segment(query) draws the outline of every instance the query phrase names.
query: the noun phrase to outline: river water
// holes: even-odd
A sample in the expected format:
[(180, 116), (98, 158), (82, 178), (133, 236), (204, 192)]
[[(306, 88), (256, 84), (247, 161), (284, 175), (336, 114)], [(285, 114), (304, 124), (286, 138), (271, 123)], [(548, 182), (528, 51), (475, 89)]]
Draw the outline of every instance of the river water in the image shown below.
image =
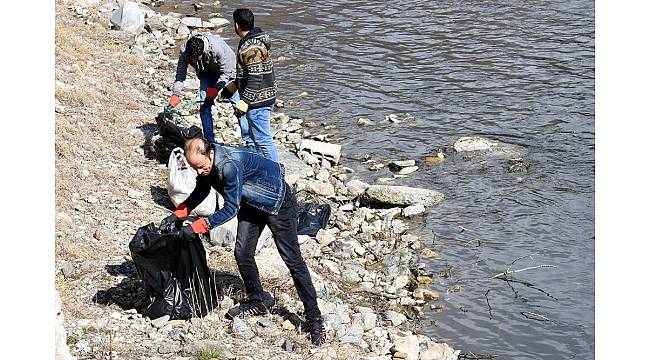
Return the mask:
[[(443, 312), (424, 311), (423, 332), (466, 353), (497, 355), (499, 359), (594, 359), (594, 294), (594, 3), (590, 1), (357, 1), (332, 0), (320, 2), (292, 1), (246, 1), (256, 14), (256, 24), (271, 33), (279, 95), (287, 106), (283, 111), (311, 122), (335, 124), (335, 129), (314, 131), (331, 134), (331, 140), (343, 146), (343, 164), (353, 168), (366, 182), (391, 175), (388, 169), (373, 173), (361, 159), (418, 159), (419, 171), (392, 184), (429, 188), (445, 193), (445, 200), (411, 229), (441, 256), (433, 261), (425, 260), (428, 270), (449, 276), (436, 278), (430, 289), (440, 292)], [(464, 160), (458, 155), (436, 164), (419, 160), (439, 147), (449, 147), (459, 136), (478, 135), (526, 146), (529, 154), (523, 159), (531, 165), (528, 173), (509, 173), (504, 160)], [(218, 8), (208, 5), (196, 13), (188, 1), (183, 1), (173, 10), (169, 1), (156, 10), (161, 12), (174, 11), (208, 18), (208, 13), (219, 12), (232, 22), (232, 11), (241, 4), (223, 0)], [(513, 275), (519, 282), (486, 279), (509, 268), (513, 270), (542, 265), (557, 266), (526, 270)], [(221, 34), (235, 50), (238, 40), (229, 26)], [(355, 123), (360, 116), (376, 121), (374, 126), (360, 128)], [(401, 123), (381, 123), (388, 114), (395, 114)], [(451, 291), (457, 284), (461, 291)]]

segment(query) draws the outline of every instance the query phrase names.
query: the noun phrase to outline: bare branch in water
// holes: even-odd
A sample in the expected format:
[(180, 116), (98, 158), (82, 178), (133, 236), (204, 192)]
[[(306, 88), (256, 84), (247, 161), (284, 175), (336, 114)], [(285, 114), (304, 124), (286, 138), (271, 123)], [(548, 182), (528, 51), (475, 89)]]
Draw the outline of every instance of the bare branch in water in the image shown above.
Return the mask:
[(490, 289), (488, 289), (484, 294), (485, 296), (489, 311), (491, 321), (493, 318), (492, 313), (492, 309), (490, 304), (489, 301), (488, 294), (490, 291)]
[(509, 270), (509, 268), (504, 272), (495, 275), (489, 278), (492, 278), (490, 279), (502, 278), (507, 277), (507, 276), (512, 274), (530, 270), (542, 268), (556, 268), (558, 267), (554, 265), (550, 265), (544, 264), (543, 265), (539, 265), (516, 270)]

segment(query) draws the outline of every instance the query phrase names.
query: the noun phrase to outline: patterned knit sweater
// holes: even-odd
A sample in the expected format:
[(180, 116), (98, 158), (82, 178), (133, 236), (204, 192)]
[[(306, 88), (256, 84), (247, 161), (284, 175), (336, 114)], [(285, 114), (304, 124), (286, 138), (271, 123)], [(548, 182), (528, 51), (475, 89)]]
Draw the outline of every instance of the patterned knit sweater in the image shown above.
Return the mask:
[(260, 28), (256, 27), (248, 32), (245, 37), (241, 39), (238, 46), (236, 70), (237, 85), (241, 99), (249, 105), (249, 108), (256, 108), (273, 105), (276, 97), (277, 89), (270, 50), (270, 36)]

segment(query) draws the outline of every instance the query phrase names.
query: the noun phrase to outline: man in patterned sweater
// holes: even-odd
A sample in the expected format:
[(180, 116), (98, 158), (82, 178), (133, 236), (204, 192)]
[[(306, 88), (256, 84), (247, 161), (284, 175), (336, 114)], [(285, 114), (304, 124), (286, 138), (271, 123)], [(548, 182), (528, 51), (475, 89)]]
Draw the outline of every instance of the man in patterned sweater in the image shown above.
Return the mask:
[(277, 89), (270, 50), (270, 36), (259, 27), (254, 27), (254, 15), (250, 9), (238, 9), (233, 12), (234, 28), (236, 33), (241, 39), (238, 46), (236, 68), (236, 81), (228, 85), (221, 93), (221, 97), (230, 98), (235, 104), (235, 114), (239, 119), (243, 139), (248, 147), (254, 147), (262, 156), (279, 163), (279, 156), (270, 131), (270, 113), (275, 102)]

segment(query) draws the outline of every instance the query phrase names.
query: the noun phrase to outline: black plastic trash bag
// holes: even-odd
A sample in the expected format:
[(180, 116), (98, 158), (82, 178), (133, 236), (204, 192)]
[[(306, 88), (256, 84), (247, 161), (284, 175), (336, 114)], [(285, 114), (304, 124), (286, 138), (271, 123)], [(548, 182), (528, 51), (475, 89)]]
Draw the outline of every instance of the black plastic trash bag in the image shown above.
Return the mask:
[(185, 128), (177, 125), (171, 121), (164, 119), (158, 124), (158, 132), (160, 136), (168, 142), (175, 143), (177, 147), (183, 147), (185, 141), (189, 139), (203, 136), (202, 129), (194, 125), (190, 126), (189, 128)]
[(180, 240), (177, 236), (178, 232), (163, 233), (152, 223), (139, 229), (129, 244), (131, 255), (139, 276), (143, 283), (146, 297), (142, 307), (142, 313), (152, 319), (167, 315), (172, 319), (188, 319), (192, 317), (203, 317), (218, 304), (216, 285), (210, 275), (210, 271), (207, 265), (205, 250), (197, 234), (190, 242)]
[(154, 146), (156, 159), (161, 163), (168, 164), (171, 153), (175, 147), (179, 147), (173, 142), (167, 142), (164, 138), (160, 137), (154, 141)]
[(194, 125), (192, 125), (187, 128), (177, 125), (173, 120), (172, 112), (167, 111), (163, 111), (156, 116), (157, 128), (157, 133), (161, 136), (154, 143), (157, 160), (166, 164), (168, 163), (171, 150), (177, 147), (183, 147), (186, 140), (203, 136), (202, 129)]
[(297, 235), (304, 235), (315, 236), (318, 231), (325, 228), (328, 222), (331, 213), (331, 209), (330, 205), (326, 203), (322, 204), (305, 203), (298, 206), (298, 215)]

